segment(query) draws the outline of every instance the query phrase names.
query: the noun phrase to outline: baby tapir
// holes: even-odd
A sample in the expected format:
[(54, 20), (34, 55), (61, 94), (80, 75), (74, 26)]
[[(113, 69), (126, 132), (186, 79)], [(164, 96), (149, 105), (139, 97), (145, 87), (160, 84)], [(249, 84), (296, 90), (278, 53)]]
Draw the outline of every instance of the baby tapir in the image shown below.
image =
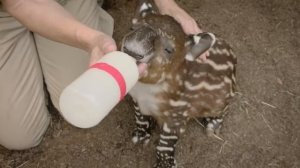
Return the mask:
[[(146, 143), (149, 141), (151, 130), (156, 122), (161, 126), (160, 138), (156, 150), (157, 161), (154, 167), (161, 168), (171, 168), (176, 167), (176, 161), (174, 157), (175, 145), (178, 139), (179, 135), (185, 131), (188, 120), (192, 118), (202, 118), (205, 127), (208, 133), (218, 133), (223, 121), (223, 116), (230, 100), (234, 95), (236, 81), (235, 74), (237, 59), (229, 45), (224, 41), (208, 33), (201, 33), (197, 35), (187, 36), (183, 31), (180, 25), (170, 16), (156, 14), (153, 8), (153, 4), (146, 1), (141, 2), (138, 10), (141, 17), (133, 20), (134, 25), (133, 31), (129, 32), (123, 39), (122, 46), (122, 51), (127, 53), (136, 59), (138, 63), (147, 63), (148, 67), (144, 76), (140, 78), (138, 82), (130, 92), (135, 104), (135, 112), (136, 128), (133, 133), (133, 143), (139, 142)], [(206, 61), (202, 61), (198, 56), (208, 48), (209, 55)]]

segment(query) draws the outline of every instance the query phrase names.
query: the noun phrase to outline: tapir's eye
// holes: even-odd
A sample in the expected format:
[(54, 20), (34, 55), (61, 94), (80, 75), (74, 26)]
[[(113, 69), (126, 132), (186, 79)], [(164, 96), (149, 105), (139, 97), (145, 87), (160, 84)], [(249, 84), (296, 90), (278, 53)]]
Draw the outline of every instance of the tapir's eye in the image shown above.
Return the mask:
[(165, 48), (164, 51), (168, 54), (172, 54), (174, 51), (174, 49), (172, 48)]

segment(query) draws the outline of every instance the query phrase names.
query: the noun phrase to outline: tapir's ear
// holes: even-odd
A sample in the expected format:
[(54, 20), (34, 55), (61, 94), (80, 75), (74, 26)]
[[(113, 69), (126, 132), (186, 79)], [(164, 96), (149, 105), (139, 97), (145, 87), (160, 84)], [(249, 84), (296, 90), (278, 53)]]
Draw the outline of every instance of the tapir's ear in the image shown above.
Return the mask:
[(154, 0), (138, 0), (137, 3), (135, 15), (133, 19), (132, 20), (133, 25), (134, 25), (138, 24), (140, 20), (149, 14), (154, 13), (158, 13), (157, 7), (156, 6), (153, 1)]
[(205, 32), (194, 35), (190, 35), (187, 40), (185, 45), (188, 49), (188, 51), (185, 57), (186, 60), (190, 61), (194, 61), (194, 60), (213, 46), (216, 40), (215, 35), (211, 33)]

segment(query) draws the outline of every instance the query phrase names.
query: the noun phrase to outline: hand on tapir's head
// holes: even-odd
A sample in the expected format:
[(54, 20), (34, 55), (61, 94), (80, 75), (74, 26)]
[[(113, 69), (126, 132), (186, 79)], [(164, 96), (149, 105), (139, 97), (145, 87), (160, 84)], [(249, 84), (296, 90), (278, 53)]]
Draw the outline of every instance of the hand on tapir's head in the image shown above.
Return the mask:
[[(153, 4), (153, 2), (149, 0), (139, 0), (136, 8), (136, 12), (132, 22), (134, 26), (132, 27), (139, 25), (146, 16), (152, 14), (159, 14), (168, 15), (172, 17), (180, 24), (182, 29), (186, 35), (196, 35), (202, 32), (194, 18), (190, 16), (187, 12), (178, 6), (175, 1), (171, 0), (165, 1), (158, 0), (154, 0), (155, 4)], [(201, 59), (201, 60), (205, 62), (207, 57), (209, 56), (209, 52), (204, 52), (197, 56)]]

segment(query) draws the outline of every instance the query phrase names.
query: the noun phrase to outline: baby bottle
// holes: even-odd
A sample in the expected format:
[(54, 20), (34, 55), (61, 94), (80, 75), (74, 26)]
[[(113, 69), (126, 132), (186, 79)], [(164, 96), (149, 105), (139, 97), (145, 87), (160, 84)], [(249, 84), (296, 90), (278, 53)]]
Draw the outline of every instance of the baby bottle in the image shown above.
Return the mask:
[(69, 85), (64, 89), (60, 97), (59, 104), (62, 115), (66, 121), (75, 126), (81, 128), (89, 128), (98, 124), (129, 91), (134, 86), (138, 79), (139, 74), (135, 59), (122, 52), (116, 51), (107, 54)]

